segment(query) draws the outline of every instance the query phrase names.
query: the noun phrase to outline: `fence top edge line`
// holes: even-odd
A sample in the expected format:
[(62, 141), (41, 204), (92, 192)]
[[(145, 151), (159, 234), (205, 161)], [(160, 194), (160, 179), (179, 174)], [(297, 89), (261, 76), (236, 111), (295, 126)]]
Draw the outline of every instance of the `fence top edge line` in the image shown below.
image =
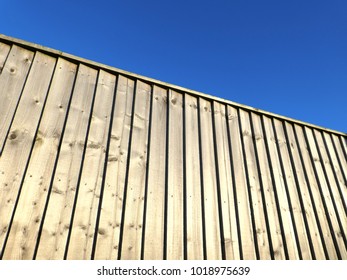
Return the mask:
[(16, 44), (16, 45), (28, 48), (34, 51), (38, 51), (66, 59), (76, 63), (81, 63), (91, 67), (110, 72), (114, 74), (124, 75), (129, 78), (139, 79), (139, 80), (180, 92), (190, 94), (196, 97), (201, 97), (213, 101), (219, 102), (226, 105), (230, 105), (242, 109), (274, 118), (300, 125), (336, 134), (347, 137), (347, 133), (331, 129), (299, 120), (263, 110), (215, 96), (176, 85), (165, 82), (138, 74), (134, 73), (111, 66), (80, 57), (58, 50), (12, 37), (0, 33), (0, 42), (11, 44)]

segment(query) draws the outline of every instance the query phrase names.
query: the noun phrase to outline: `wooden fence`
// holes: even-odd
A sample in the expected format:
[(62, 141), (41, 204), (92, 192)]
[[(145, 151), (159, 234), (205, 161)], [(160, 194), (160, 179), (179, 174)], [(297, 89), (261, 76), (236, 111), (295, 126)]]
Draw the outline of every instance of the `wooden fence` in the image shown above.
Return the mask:
[(2, 35), (0, 42), (0, 259), (270, 259), (347, 259), (347, 135), (164, 83)]

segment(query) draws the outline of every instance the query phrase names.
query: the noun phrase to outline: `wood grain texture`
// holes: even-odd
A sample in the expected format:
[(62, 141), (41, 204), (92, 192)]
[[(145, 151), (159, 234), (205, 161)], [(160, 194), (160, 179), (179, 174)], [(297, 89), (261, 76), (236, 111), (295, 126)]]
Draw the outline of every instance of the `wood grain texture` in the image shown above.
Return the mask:
[(334, 199), (331, 194), (330, 187), (330, 183), (325, 176), (323, 166), (320, 159), (319, 155), (319, 151), (314, 139), (313, 131), (305, 126), (304, 131), (306, 134), (309, 149), (311, 153), (311, 161), (312, 161), (317, 174), (317, 178), (319, 182), (320, 193), (325, 204), (331, 225), (331, 233), (334, 237), (337, 243), (336, 249), (338, 256), (340, 253), (340, 258), (346, 259), (346, 245), (344, 241), (344, 236), (340, 233), (347, 225), (341, 225), (340, 218), (338, 215), (338, 212), (335, 205)]
[[(5, 238), (10, 230), (11, 222), (11, 217), (16, 206), (22, 183), (26, 174), (26, 167), (30, 157), (41, 115), (55, 65), (55, 59), (49, 56), (39, 53), (37, 53), (25, 87), (23, 91), (21, 101), (18, 106), (16, 114), (12, 124), (7, 144), (1, 157), (0, 166), (1, 173), (0, 184), (2, 187), (0, 195), (0, 247), (4, 246)], [(25, 227), (20, 228), (18, 233), (15, 228), (11, 233), (23, 235), (24, 243), (15, 250), (12, 247), (11, 239), (5, 252), (7, 257), (17, 259), (25, 258), (25, 253), (22, 252), (26, 250), (25, 244), (27, 232)], [(19, 216), (24, 214), (18, 211)], [(13, 159), (17, 159), (13, 165)]]
[(121, 218), (122, 214), (123, 196), (124, 191), (129, 147), (132, 113), (134, 94), (134, 81), (119, 75), (118, 79), (115, 104), (108, 157), (107, 162), (107, 171), (105, 177), (105, 183), (102, 206), (100, 216), (99, 228), (96, 246), (95, 259), (116, 259), (118, 255)]
[[(144, 259), (160, 260), (164, 258), (164, 240), (165, 226), (164, 222), (165, 216), (165, 203), (166, 183), (165, 179), (166, 159), (166, 139), (167, 107), (167, 92), (163, 89), (155, 86), (153, 89), (153, 102), (151, 124), (150, 151), (148, 167), (149, 168), (148, 177), (147, 193), (146, 202), (144, 231), (144, 244), (142, 244), (144, 252)], [(158, 217), (157, 219), (147, 218), (145, 217)]]
[(256, 259), (255, 246), (253, 234), (253, 228), (251, 220), (251, 211), (249, 203), (249, 195), (247, 188), (246, 181), (246, 177), (244, 165), (245, 160), (242, 154), (241, 137), (241, 132), (239, 128), (239, 117), (237, 109), (230, 106), (227, 106), (227, 112), (228, 116), (231, 141), (233, 159), (234, 167), (234, 174), (236, 182), (236, 186), (237, 190), (236, 193), (239, 212), (240, 234), (241, 238), (242, 254), (241, 259), (250, 260)]
[(309, 182), (305, 176), (305, 171), (300, 156), (300, 151), (294, 133), (293, 126), (285, 122), (284, 126), (287, 134), (288, 145), (295, 168), (295, 174), (298, 187), (297, 188), (299, 196), (300, 201), (299, 202), (306, 219), (305, 222), (307, 226), (309, 234), (308, 238), (310, 239), (311, 245), (311, 251), (314, 255), (314, 259), (325, 259), (322, 242), (324, 242), (321, 238), (318, 227), (319, 225), (317, 219), (318, 218), (315, 214), (316, 208), (314, 202), (311, 198), (309, 190)]
[[(14, 259), (18, 257), (21, 259), (32, 259), (38, 235), (39, 227), (42, 217), (50, 186), (51, 179), (57, 155), (59, 143), (62, 131), (74, 80), (76, 65), (63, 60), (59, 58), (50, 88), (41, 121), (38, 130), (24, 181), (22, 184), (20, 197), (17, 205), (16, 214), (14, 218), (7, 244), (4, 258), (10, 259)], [(16, 251), (19, 247), (22, 251)]]
[(0, 259), (75, 259), (121, 260), (155, 259), (188, 260), (291, 259), (347, 259), (347, 135), (263, 111), (82, 59), (56, 51), (0, 35)]
[(292, 213), (292, 218), (296, 228), (298, 238), (297, 243), (300, 249), (302, 259), (312, 259), (312, 253), (310, 247), (308, 233), (308, 228), (304, 221), (305, 210), (301, 207), (299, 195), (297, 188), (299, 187), (294, 176), (296, 176), (294, 173), (294, 166), (292, 166), (290, 156), (287, 145), (289, 145), (286, 139), (284, 129), (283, 123), (275, 119), (274, 124), (277, 135), (277, 139), (279, 147), (279, 150), (284, 167), (285, 176), (287, 183), (287, 198), (290, 204), (290, 210)]
[(245, 151), (244, 156), (246, 164), (245, 168), (247, 168), (248, 177), (247, 184), (249, 184), (248, 188), (250, 193), (251, 199), (249, 199), (249, 203), (252, 209), (255, 221), (254, 225), (254, 229), (256, 233), (256, 237), (259, 250), (259, 259), (270, 259), (270, 252), (267, 228), (266, 227), (265, 215), (264, 211), (265, 209), (265, 205), (263, 205), (261, 195), (262, 187), (259, 180), (259, 176), (256, 163), (256, 156), (254, 148), (253, 141), (254, 135), (252, 134), (249, 113), (243, 110), (239, 110), (239, 114), (241, 122), (241, 136), (243, 139), (243, 143)]
[(313, 130), (314, 135), (317, 149), (319, 162), (321, 163), (324, 175), (326, 179), (329, 194), (332, 200), (333, 205), (334, 209), (339, 225), (340, 231), (339, 229), (338, 233), (342, 238), (344, 242), (345, 246), (341, 248), (341, 253), (345, 256), (347, 247), (347, 217), (345, 203), (344, 198), (340, 194), (339, 190), (340, 186), (338, 181), (336, 177), (334, 176), (333, 171), (330, 160), (327, 154), (327, 151), (323, 142), (322, 134), (316, 130)]
[(73, 207), (80, 176), (80, 171), (83, 163), (82, 161), (87, 132), (96, 82), (98, 72), (83, 65), (79, 65), (72, 98), (65, 127), (58, 160), (53, 180), (51, 193), (43, 226), (40, 242), (38, 246), (37, 259), (64, 259), (67, 242), (71, 225), (71, 219), (73, 212)]
[(183, 126), (182, 128), (183, 120), (183, 95), (177, 92), (169, 90), (169, 148), (168, 155), (169, 159), (168, 174), (168, 205), (167, 228), (167, 259), (176, 260), (180, 260), (184, 258), (184, 227), (183, 184)]
[(228, 138), (228, 133), (226, 111), (226, 107), (218, 102), (214, 102), (214, 117), (216, 133), (216, 142), (218, 162), (218, 166), (220, 182), (221, 194), (222, 211), (224, 243), (226, 259), (240, 259), (240, 246), (238, 242), (238, 225), (236, 217), (237, 216), (234, 204), (235, 204), (235, 197), (232, 177), (233, 175), (230, 160), (231, 162)]
[(5, 64), (1, 71), (0, 78), (0, 84), (2, 85), (0, 88), (0, 94), (1, 98), (0, 107), (1, 116), (0, 121), (0, 155), (2, 154), (8, 132), (12, 122), (14, 114), (19, 102), (22, 92), (23, 87), (28, 76), (28, 72), (32, 63), (34, 53), (25, 49), (13, 45), (9, 54)]
[(203, 219), (201, 207), (201, 183), (199, 157), (198, 125), (198, 117), (197, 113), (198, 107), (196, 98), (186, 94), (185, 99), (185, 113), (186, 129), (185, 133), (186, 153), (185, 157), (186, 163), (186, 197), (187, 211), (186, 215), (187, 225), (187, 258), (193, 260), (204, 259), (203, 250), (203, 232), (202, 219)]
[(253, 137), (255, 142), (259, 164), (259, 168), (258, 172), (262, 185), (264, 196), (265, 205), (262, 203), (268, 217), (269, 223), (269, 230), (268, 234), (271, 235), (272, 249), (273, 247), (272, 258), (275, 259), (285, 259), (285, 255), (283, 242), (282, 237), (284, 232), (281, 232), (279, 209), (276, 200), (277, 193), (275, 182), (272, 178), (271, 173), (271, 166), (268, 160), (264, 133), (261, 122), (261, 118), (259, 115), (252, 113), (250, 122), (251, 121), (253, 125), (254, 129), (254, 133)]
[(310, 154), (308, 149), (308, 145), (305, 139), (303, 128), (301, 126), (295, 125), (294, 128), (297, 135), (298, 140), (298, 144), (303, 160), (303, 165), (306, 170), (308, 178), (308, 184), (312, 194), (313, 201), (315, 205), (318, 217), (317, 221), (322, 232), (322, 238), (326, 248), (328, 254), (326, 259), (337, 259), (337, 256), (334, 241), (331, 234), (330, 229), (329, 218), (329, 214), (326, 210), (324, 202), (324, 197), (320, 196), (319, 183), (318, 179), (315, 175), (315, 172), (313, 163), (310, 158)]
[(280, 208), (278, 213), (281, 217), (283, 228), (284, 236), (283, 240), (285, 240), (288, 257), (290, 259), (299, 259), (299, 250), (297, 246), (297, 239), (291, 213), (286, 190), (286, 184), (284, 179), (284, 175), (281, 166), (281, 160), (277, 144), (278, 142), (275, 136), (275, 131), (271, 119), (263, 116), (264, 132), (266, 133), (270, 156), (269, 157), (272, 163), (271, 168), (274, 176), (275, 188)]
[(323, 160), (325, 164), (328, 175), (330, 179), (333, 183), (333, 190), (334, 196), (339, 203), (340, 209), (343, 209), (344, 215), (342, 216), (347, 217), (347, 183), (340, 168), (338, 160), (332, 145), (331, 139), (326, 132), (321, 133), (316, 130), (317, 140), (321, 142), (321, 152)]
[(212, 121), (212, 114), (211, 103), (203, 99), (200, 99), (200, 117), (202, 161), (202, 173), (204, 192), (204, 202), (205, 210), (204, 217), (205, 221), (206, 243), (206, 253), (207, 259), (221, 259), (221, 241), (218, 204), (217, 189), (216, 166), (215, 159), (213, 137), (212, 128), (213, 130)]
[(145, 184), (146, 176), (148, 144), (149, 121), (151, 102), (151, 88), (149, 85), (138, 81), (136, 90), (135, 109), (133, 126), (132, 143), (130, 156), (129, 171), (128, 181), (125, 189), (126, 193), (125, 208), (123, 208), (124, 214), (124, 220), (121, 222), (125, 225), (121, 234), (122, 242), (120, 250), (121, 250), (121, 259), (140, 259), (141, 255), (143, 219)]
[[(98, 210), (101, 187), (103, 178), (103, 174), (105, 163), (105, 155), (107, 143), (112, 102), (116, 80), (115, 76), (100, 70), (96, 87), (95, 100), (91, 114), (90, 125), (86, 146), (85, 154), (78, 191), (75, 211), (72, 223), (71, 234), (68, 250), (67, 259), (90, 259), (91, 257), (94, 237), (96, 218)], [(102, 234), (102, 228), (97, 231)]]

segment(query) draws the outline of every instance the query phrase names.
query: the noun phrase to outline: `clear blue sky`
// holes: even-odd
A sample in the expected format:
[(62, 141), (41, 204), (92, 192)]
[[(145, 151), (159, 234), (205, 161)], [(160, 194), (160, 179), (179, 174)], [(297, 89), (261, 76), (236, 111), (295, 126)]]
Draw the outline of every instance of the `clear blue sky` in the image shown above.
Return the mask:
[(3, 0), (1, 4), (1, 33), (56, 49), (122, 69), (213, 95), (275, 113), (347, 133), (347, 0), (342, 0), (282, 0), (225, 0), (203, 1), (180, 0), (170, 1), (160, 0), (134, 1), (102, 0), (95, 1), (83, 0)]

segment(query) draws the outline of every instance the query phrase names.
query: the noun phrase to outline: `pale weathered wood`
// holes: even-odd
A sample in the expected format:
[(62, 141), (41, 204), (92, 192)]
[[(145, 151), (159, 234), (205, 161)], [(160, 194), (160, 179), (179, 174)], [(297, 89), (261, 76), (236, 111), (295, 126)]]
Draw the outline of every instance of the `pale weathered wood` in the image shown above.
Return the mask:
[(104, 179), (105, 181), (104, 191), (96, 246), (95, 259), (117, 259), (118, 253), (118, 245), (120, 234), (120, 227), (122, 211), (123, 197), (129, 145), (129, 138), (131, 123), (134, 89), (134, 82), (122, 76), (118, 76), (115, 105), (113, 119), (107, 166), (107, 171)]
[(272, 181), (270, 173), (271, 166), (270, 166), (267, 158), (265, 145), (264, 140), (264, 133), (262, 129), (260, 116), (251, 112), (251, 120), (249, 120), (253, 123), (254, 131), (254, 139), (257, 150), (260, 170), (258, 170), (260, 176), (260, 180), (262, 180), (264, 189), (263, 191), (266, 205), (262, 205), (267, 212), (269, 224), (269, 234), (271, 234), (272, 245), (273, 249), (273, 259), (285, 259), (285, 255), (283, 245), (282, 234), (279, 222), (279, 217), (278, 210), (276, 204), (274, 189), (276, 187), (274, 182)]
[(294, 134), (293, 127), (286, 121), (284, 125), (286, 130), (288, 138), (288, 147), (290, 148), (290, 152), (292, 156), (296, 172), (296, 176), (298, 183), (297, 187), (298, 193), (301, 196), (303, 213), (305, 215), (308, 227), (306, 231), (310, 234), (309, 237), (311, 239), (314, 258), (320, 260), (325, 259), (325, 256), (322, 243), (323, 241), (320, 235), (316, 218), (314, 211), (315, 211), (315, 205), (313, 205), (309, 192), (310, 187), (304, 175), (304, 168), (302, 165), (300, 157), (301, 152), (298, 147)]
[(339, 137), (341, 141), (342, 145), (342, 148), (344, 152), (346, 162), (347, 160), (347, 135), (342, 136), (341, 134)]
[(340, 227), (338, 222), (338, 218), (333, 205), (333, 199), (330, 194), (328, 184), (331, 182), (327, 182), (323, 171), (323, 167), (318, 154), (318, 148), (315, 143), (313, 136), (313, 131), (309, 128), (305, 126), (304, 130), (307, 136), (308, 143), (310, 151), (311, 151), (312, 157), (314, 164), (315, 169), (316, 169), (323, 199), (326, 205), (330, 218), (332, 226), (332, 230), (336, 240), (338, 244), (338, 249), (343, 259), (347, 259), (346, 249), (343, 238), (340, 232)]
[(30, 159), (25, 179), (22, 185), (20, 197), (7, 243), (4, 258), (9, 259), (32, 259), (36, 244), (39, 228), (43, 213), (47, 197), (58, 149), (60, 139), (74, 80), (76, 65), (59, 58), (50, 88), (38, 132)]
[(151, 86), (139, 81), (137, 84), (136, 92), (135, 109), (131, 148), (129, 168), (129, 175), (126, 187), (126, 195), (124, 219), (122, 222), (124, 223), (124, 228), (122, 234), (121, 254), (121, 259), (140, 259), (141, 255), (144, 200), (147, 160), (148, 141), (149, 119), (149, 115), (151, 103)]
[(233, 260), (233, 259), (240, 260), (240, 251), (238, 240), (238, 226), (236, 217), (235, 202), (235, 197), (233, 189), (232, 177), (230, 160), (230, 154), (228, 140), (228, 132), (227, 128), (225, 106), (217, 102), (214, 102), (214, 116), (216, 135), (216, 143), (218, 162), (218, 166), (216, 166), (219, 172), (221, 197), (223, 221), (224, 245), (225, 249), (226, 259)]
[(274, 120), (275, 128), (277, 135), (277, 139), (282, 160), (284, 166), (284, 170), (287, 183), (288, 187), (288, 194), (287, 198), (290, 202), (292, 207), (291, 211), (292, 211), (298, 236), (298, 245), (299, 243), (302, 259), (311, 259), (312, 257), (310, 250), (308, 237), (307, 234), (307, 229), (304, 222), (303, 213), (304, 209), (301, 208), (299, 199), (299, 195), (297, 189), (300, 186), (297, 186), (294, 177), (293, 168), (291, 164), (290, 158), (287, 147), (288, 144), (285, 137), (284, 130), (282, 122), (278, 120)]
[(82, 157), (84, 148), (94, 92), (98, 71), (80, 64), (77, 74), (70, 106), (66, 123), (60, 151), (53, 182), (50, 198), (48, 205), (36, 258), (39, 259), (63, 259), (64, 257), (70, 226), (73, 205), (80, 173)]
[(327, 249), (328, 254), (327, 258), (332, 259), (337, 259), (336, 251), (335, 249), (333, 240), (330, 231), (329, 227), (329, 223), (327, 219), (329, 215), (329, 213), (327, 217), (324, 207), (324, 203), (323, 199), (320, 195), (317, 179), (314, 172), (314, 162), (311, 161), (304, 135), (303, 128), (295, 123), (294, 127), (298, 140), (298, 150), (299, 148), (303, 159), (303, 165), (307, 172), (309, 188), (311, 189), (313, 199), (316, 207), (318, 218), (317, 222), (321, 229), (323, 236), (323, 241)]
[(321, 133), (316, 130), (312, 130), (315, 136), (317, 147), (319, 150), (319, 159), (326, 177), (328, 184), (329, 192), (332, 199), (336, 207), (335, 211), (335, 215), (340, 218), (341, 224), (340, 230), (339, 234), (343, 236), (345, 243), (345, 248), (341, 251), (347, 252), (347, 243), (346, 239), (347, 233), (347, 215), (345, 211), (345, 202), (346, 204), (345, 198), (341, 196), (338, 189), (340, 188), (339, 183), (335, 179), (332, 168), (332, 163), (331, 163), (327, 154), (327, 151), (324, 145)]
[(341, 165), (341, 172), (343, 176), (345, 184), (347, 184), (347, 158), (346, 158), (338, 136), (333, 134), (331, 134), (332, 140), (332, 144), (333, 142), (335, 149), (336, 147), (336, 157), (338, 158)]
[(186, 153), (185, 157), (186, 163), (186, 170), (184, 170), (186, 178), (186, 198), (187, 211), (186, 215), (187, 227), (187, 259), (193, 260), (204, 259), (203, 246), (203, 237), (201, 201), (201, 188), (200, 175), (199, 152), (198, 127), (197, 102), (196, 98), (185, 93), (185, 105), (184, 103), (185, 111), (185, 137)]
[(241, 244), (238, 245), (242, 247), (242, 254), (241, 258), (247, 260), (252, 260), (256, 259), (255, 246), (253, 235), (253, 229), (251, 219), (251, 213), (248, 196), (250, 195), (247, 189), (244, 164), (244, 160), (242, 153), (241, 137), (241, 133), (239, 127), (239, 118), (237, 109), (229, 106), (227, 108), (227, 115), (228, 115), (231, 143), (233, 158), (234, 170), (233, 170), (235, 178), (237, 191), (237, 196), (239, 215), (239, 222), (241, 238)]
[(71, 235), (68, 248), (67, 259), (90, 259), (91, 257), (94, 237), (96, 218), (98, 211), (99, 201), (105, 163), (105, 155), (108, 138), (112, 102), (116, 80), (115, 76), (100, 70), (98, 80), (95, 99), (92, 115), (83, 165), (83, 169), (78, 190), (78, 197), (74, 217), (72, 224)]
[(221, 243), (220, 230), (219, 215), (217, 191), (216, 167), (215, 160), (212, 126), (211, 103), (203, 99), (200, 99), (200, 116), (201, 138), (201, 144), (203, 172), (204, 199), (205, 213), (204, 212), (206, 239), (206, 254), (208, 260), (221, 259)]
[(169, 148), (168, 155), (169, 159), (168, 172), (168, 205), (167, 228), (167, 259), (180, 260), (184, 258), (184, 241), (183, 208), (183, 148), (183, 102), (183, 98), (182, 94), (169, 90), (169, 97)]
[[(167, 101), (167, 94), (166, 90), (155, 86), (153, 89), (153, 101), (151, 125), (150, 151), (148, 167), (149, 168), (147, 189), (145, 221), (144, 228), (145, 231), (144, 244), (141, 245), (144, 246), (144, 259), (152, 259), (159, 260), (164, 258), (164, 238), (165, 226), (164, 222), (165, 208), (165, 191), (166, 147), (166, 131), (168, 128), (166, 127)], [(150, 218), (152, 217), (156, 217), (156, 219)]]
[(325, 163), (327, 167), (327, 169), (331, 171), (333, 174), (338, 192), (340, 194), (341, 200), (342, 205), (345, 213), (345, 216), (347, 216), (347, 181), (345, 176), (344, 178), (344, 173), (342, 172), (347, 171), (347, 170), (341, 170), (338, 160), (338, 156), (335, 152), (330, 134), (323, 132), (322, 139), (323, 139), (326, 146), (324, 146), (324, 151), (322, 152), (325, 156)]
[[(12, 214), (18, 195), (25, 171), (25, 168), (30, 155), (36, 131), (47, 94), (51, 78), (55, 65), (55, 59), (49, 56), (39, 53), (37, 53), (25, 87), (12, 125), (7, 144), (0, 159), (0, 230), (0, 248), (4, 249), (3, 247), (5, 238), (9, 230), (10, 221)], [(23, 257), (24, 245), (16, 250), (12, 246), (11, 242), (6, 249), (8, 254), (13, 251), (15, 253), (5, 256), (14, 259), (19, 259)], [(26, 229), (22, 229), (20, 233), (26, 236)]]
[(264, 134), (265, 132), (269, 149), (271, 164), (271, 169), (273, 173), (274, 177), (274, 183), (279, 203), (284, 235), (285, 236), (286, 246), (288, 258), (292, 260), (299, 259), (299, 257), (296, 238), (294, 230), (294, 226), (292, 218), (290, 213), (290, 209), (286, 192), (285, 188), (284, 175), (281, 168), (280, 158), (277, 149), (275, 133), (274, 128), (271, 121), (268, 117), (263, 116), (264, 130)]
[(347, 134), (322, 128), (144, 77), (0, 35), (0, 258), (7, 259), (141, 259), (256, 259), (326, 259), (347, 259)]
[(254, 149), (253, 140), (254, 135), (252, 134), (250, 122), (249, 113), (243, 110), (239, 110), (239, 114), (242, 128), (241, 135), (243, 138), (245, 153), (246, 162), (248, 171), (248, 175), (250, 194), (253, 200), (248, 202), (251, 203), (252, 201), (252, 207), (254, 215), (255, 223), (255, 228), (257, 235), (257, 240), (259, 251), (259, 255), (260, 259), (271, 259), (270, 250), (268, 236), (268, 231), (266, 227), (264, 210), (266, 206), (263, 205), (261, 194), (261, 189), (257, 167), (256, 162), (256, 157)]
[(17, 46), (13, 46), (8, 56), (6, 63), (3, 68), (0, 72), (0, 98), (1, 96), (0, 109), (1, 114), (0, 123), (0, 155), (2, 154), (6, 139), (8, 131), (11, 125), (12, 120), (18, 103), (21, 95), (24, 84), (27, 78), (28, 72), (33, 59), (34, 53), (25, 49), (21, 48)]
[(11, 48), (10, 45), (5, 44), (1, 42), (0, 43), (0, 74), (1, 74), (6, 60), (10, 51)]

